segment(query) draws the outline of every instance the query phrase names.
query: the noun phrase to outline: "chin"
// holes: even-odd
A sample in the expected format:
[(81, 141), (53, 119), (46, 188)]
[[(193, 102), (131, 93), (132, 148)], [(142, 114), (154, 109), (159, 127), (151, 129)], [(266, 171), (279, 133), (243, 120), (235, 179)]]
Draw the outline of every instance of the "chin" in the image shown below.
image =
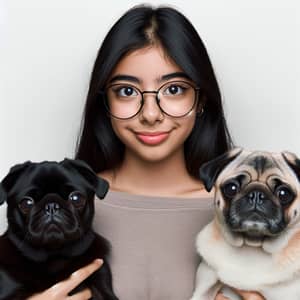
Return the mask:
[(171, 160), (177, 159), (183, 157), (184, 157), (183, 151), (183, 147), (179, 149), (170, 149), (168, 145), (166, 145), (160, 144), (162, 145), (154, 146), (146, 146), (147, 148), (146, 150), (144, 145), (140, 152), (136, 147), (136, 151), (132, 154), (137, 157), (142, 161), (146, 163), (162, 163)]

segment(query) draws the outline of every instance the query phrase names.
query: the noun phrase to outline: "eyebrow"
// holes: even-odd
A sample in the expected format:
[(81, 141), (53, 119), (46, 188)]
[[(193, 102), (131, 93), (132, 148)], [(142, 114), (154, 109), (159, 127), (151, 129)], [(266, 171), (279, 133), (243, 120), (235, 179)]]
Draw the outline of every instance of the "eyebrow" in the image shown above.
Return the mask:
[[(141, 80), (137, 77), (129, 75), (123, 74), (118, 74), (110, 79), (109, 83), (112, 83), (116, 81), (128, 81), (140, 84), (141, 82)], [(166, 81), (171, 79), (181, 77), (179, 78), (184, 78), (190, 80), (192, 79), (185, 73), (183, 72), (176, 72), (172, 73), (166, 74), (160, 77), (157, 81), (160, 82)]]
[(180, 77), (183, 78), (190, 80), (192, 79), (185, 73), (183, 72), (175, 72), (173, 73), (167, 74), (162, 76), (160, 80), (161, 81), (167, 81), (167, 80)]
[(115, 76), (110, 79), (109, 83), (112, 83), (116, 81), (129, 81), (137, 83), (141, 83), (140, 79), (137, 78), (137, 77), (129, 75), (121, 74), (119, 74)]

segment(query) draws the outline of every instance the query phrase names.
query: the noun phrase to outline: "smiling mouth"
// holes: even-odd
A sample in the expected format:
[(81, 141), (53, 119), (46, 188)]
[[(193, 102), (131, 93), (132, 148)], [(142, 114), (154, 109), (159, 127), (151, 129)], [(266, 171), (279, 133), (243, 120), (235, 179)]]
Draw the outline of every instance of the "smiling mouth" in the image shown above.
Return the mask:
[(152, 132), (154, 133), (146, 132), (136, 132), (135, 134), (138, 140), (145, 144), (150, 145), (156, 145), (160, 144), (166, 140), (169, 137), (170, 133), (171, 132)]

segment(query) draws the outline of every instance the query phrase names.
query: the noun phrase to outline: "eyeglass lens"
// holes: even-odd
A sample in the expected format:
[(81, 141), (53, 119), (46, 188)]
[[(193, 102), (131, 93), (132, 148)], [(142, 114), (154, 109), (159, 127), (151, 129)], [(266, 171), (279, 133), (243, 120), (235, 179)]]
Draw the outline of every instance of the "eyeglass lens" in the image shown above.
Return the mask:
[[(181, 81), (173, 81), (165, 84), (158, 89), (157, 92), (153, 92), (153, 96), (156, 94), (157, 103), (163, 112), (171, 116), (178, 117), (186, 115), (194, 106), (196, 99), (196, 89), (189, 83)], [(152, 93), (148, 91), (141, 92), (139, 89), (132, 85), (124, 83), (114, 84), (107, 88), (106, 92), (108, 104), (108, 108), (112, 116), (123, 119), (126, 119), (135, 116), (141, 109), (144, 101), (145, 93)]]

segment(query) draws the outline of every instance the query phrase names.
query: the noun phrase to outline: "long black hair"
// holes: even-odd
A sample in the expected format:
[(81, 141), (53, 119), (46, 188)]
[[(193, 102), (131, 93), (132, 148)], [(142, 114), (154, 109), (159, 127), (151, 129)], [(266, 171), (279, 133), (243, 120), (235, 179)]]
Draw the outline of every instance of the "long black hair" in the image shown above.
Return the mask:
[(220, 92), (210, 60), (205, 47), (194, 27), (184, 15), (170, 7), (162, 7), (154, 8), (147, 5), (135, 6), (128, 11), (115, 23), (106, 36), (99, 50), (92, 73), (80, 135), (77, 142), (76, 153), (76, 158), (84, 160), (97, 172), (117, 167), (122, 161), (124, 156), (124, 146), (113, 131), (109, 117), (105, 109), (103, 97), (100, 92), (104, 88), (113, 69), (116, 65), (128, 52), (143, 48), (154, 43), (159, 44), (167, 55), (182, 69), (201, 90), (199, 97), (204, 105), (204, 112), (197, 118), (193, 129), (184, 146), (186, 165), (188, 170), (191, 175), (198, 177), (198, 169), (201, 164), (223, 153), (232, 147), (232, 141), (225, 121)]

